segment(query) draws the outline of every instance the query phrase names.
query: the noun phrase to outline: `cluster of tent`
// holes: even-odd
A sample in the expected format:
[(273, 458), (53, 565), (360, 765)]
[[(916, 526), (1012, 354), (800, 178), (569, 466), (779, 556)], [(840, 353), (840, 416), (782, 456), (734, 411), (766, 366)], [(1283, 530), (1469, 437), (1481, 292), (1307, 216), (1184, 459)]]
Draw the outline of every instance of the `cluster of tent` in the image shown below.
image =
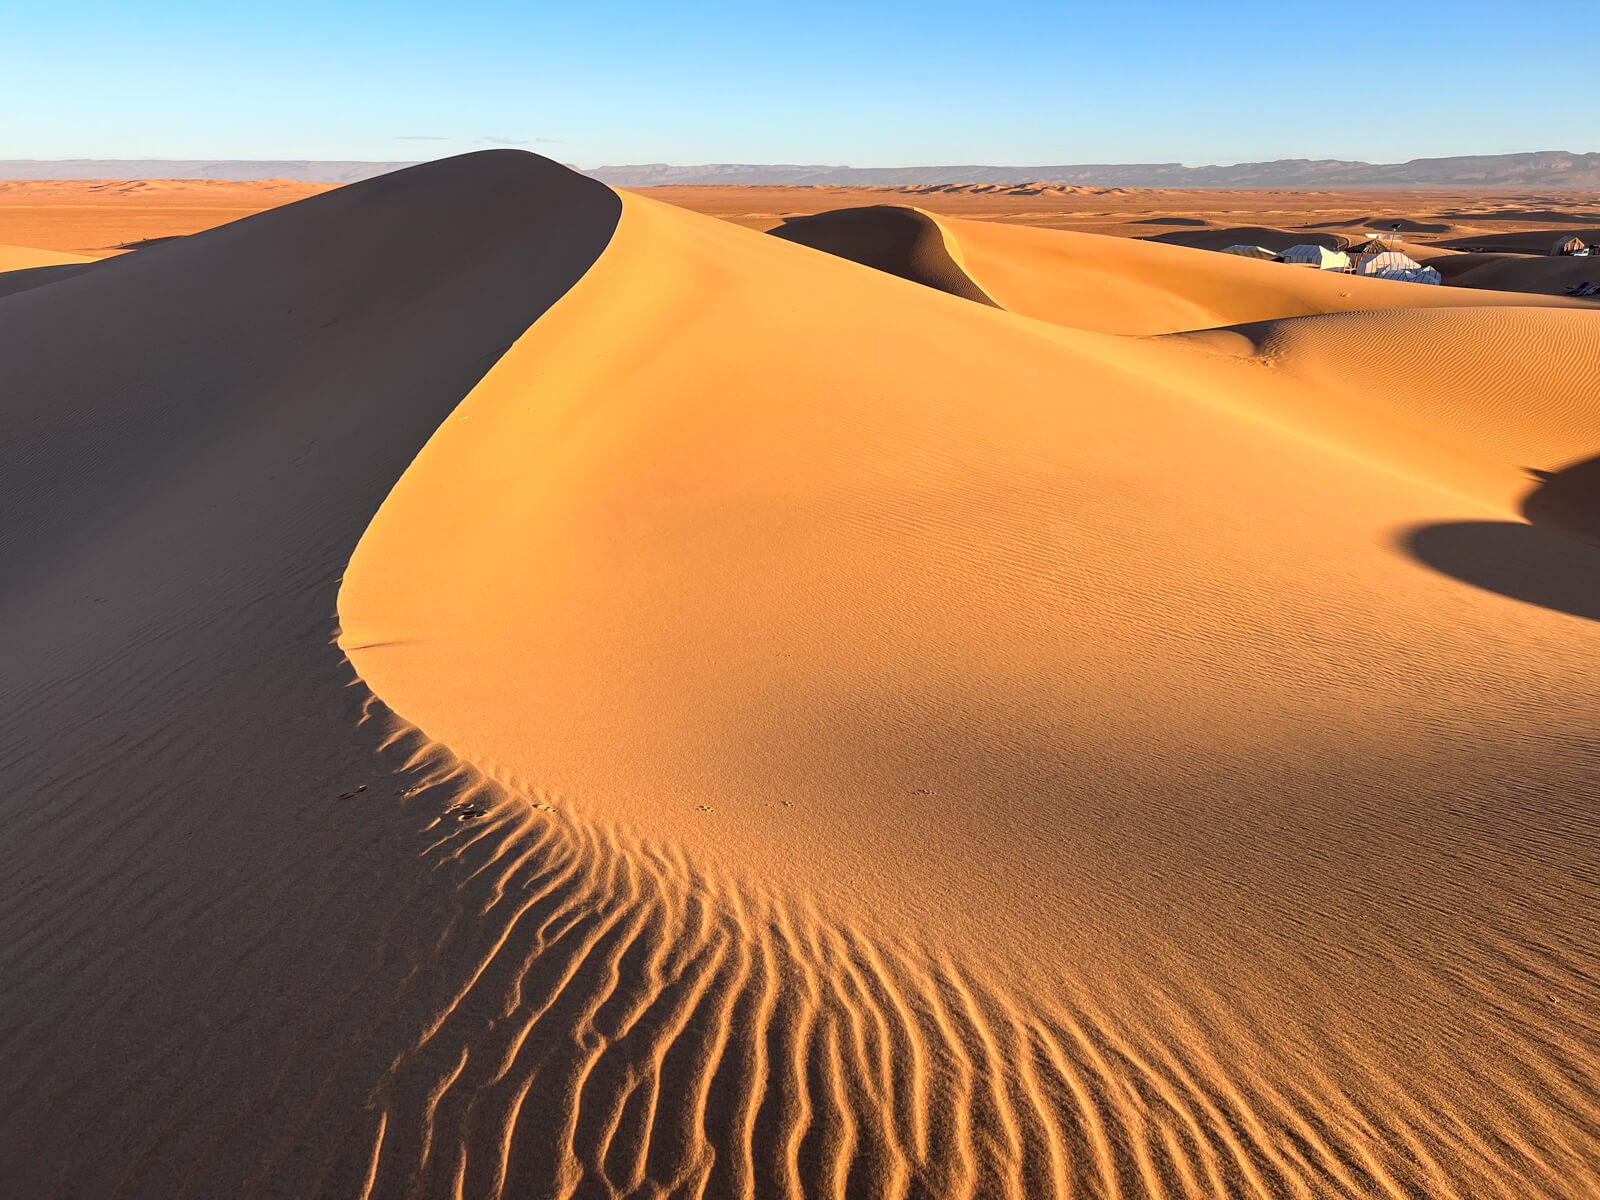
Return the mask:
[(1442, 283), (1442, 275), (1436, 269), (1423, 266), (1404, 254), (1384, 248), (1380, 243), (1370, 243), (1352, 267), (1352, 260), (1347, 252), (1313, 244), (1302, 244), (1291, 247), (1280, 254), (1262, 246), (1241, 244), (1228, 247), (1222, 252), (1243, 257), (1311, 266), (1317, 269), (1341, 272), (1352, 272), (1365, 276), (1408, 282), (1437, 285)]
[(1356, 274), (1404, 282), (1439, 285), (1444, 281), (1442, 275), (1437, 269), (1421, 265), (1405, 254), (1393, 251), (1386, 251), (1362, 257), (1357, 265)]
[(1575, 235), (1568, 235), (1557, 239), (1549, 253), (1553, 256), (1589, 256), (1593, 250)]

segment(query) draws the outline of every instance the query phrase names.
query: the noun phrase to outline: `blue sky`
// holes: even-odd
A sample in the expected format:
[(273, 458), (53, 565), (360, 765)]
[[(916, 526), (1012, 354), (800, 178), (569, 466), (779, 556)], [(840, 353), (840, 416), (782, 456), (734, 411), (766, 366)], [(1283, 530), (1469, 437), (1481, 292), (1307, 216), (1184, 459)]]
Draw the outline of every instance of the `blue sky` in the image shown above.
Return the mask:
[(872, 165), (1177, 161), (1191, 165), (1302, 156), (1389, 161), (1413, 157), (1542, 149), (1599, 150), (1600, 4), (1552, 0), (1531, 20), (1480, 0), (1375, 7), (1239, 0), (1229, 3), (848, 3), (832, 0), (785, 6), (651, 0), (416, 3), (151, 0), (31, 2), (0, 3), (0, 158), (117, 157), (414, 159), (517, 143), (578, 166), (646, 162), (785, 162)]

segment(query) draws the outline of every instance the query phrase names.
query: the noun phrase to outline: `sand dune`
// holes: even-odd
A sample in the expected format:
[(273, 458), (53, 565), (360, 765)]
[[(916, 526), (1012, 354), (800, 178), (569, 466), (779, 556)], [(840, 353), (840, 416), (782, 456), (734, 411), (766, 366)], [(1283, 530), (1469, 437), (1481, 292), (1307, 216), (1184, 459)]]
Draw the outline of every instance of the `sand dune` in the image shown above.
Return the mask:
[(1581, 300), (1533, 300), (1524, 295), (1474, 294), (1339, 274), (1289, 269), (1280, 265), (1141, 240), (940, 217), (916, 209), (876, 206), (789, 220), (772, 234), (956, 295), (1073, 328), (1130, 335), (1182, 332), (1284, 317), (1346, 311), (1403, 308), (1547, 304), (1593, 310)]
[(792, 218), (771, 232), (775, 237), (801, 244), (979, 303), (994, 304), (964, 268), (958, 244), (947, 238), (940, 222), (919, 208), (900, 206), (870, 206)]
[(888, 209), (801, 224), (833, 254), (598, 186), (534, 156), (500, 152), (448, 160), (314, 198), (0, 299), (0, 364), (14, 437), (4, 447), (7, 674), (0, 757), (10, 811), (0, 969), (0, 1177), (18, 1194), (1569, 1197), (1600, 1190), (1595, 853), (1592, 645), (1600, 571), (1592, 504), (1600, 418), (1578, 385), (1600, 367), (1592, 305), (1326, 276), (1155, 243), (1021, 229)]
[(15, 246), (0, 245), (0, 273), (43, 267), (91, 261), (83, 256), (54, 251)]

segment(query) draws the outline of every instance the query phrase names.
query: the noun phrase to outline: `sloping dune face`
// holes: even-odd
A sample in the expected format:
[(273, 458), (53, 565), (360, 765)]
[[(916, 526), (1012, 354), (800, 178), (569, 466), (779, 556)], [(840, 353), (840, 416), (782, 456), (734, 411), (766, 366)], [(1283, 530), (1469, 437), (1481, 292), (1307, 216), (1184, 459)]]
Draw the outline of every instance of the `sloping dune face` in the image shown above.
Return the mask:
[[(1439, 290), (1382, 288), (1377, 309), (1135, 341), (1003, 312), (628, 196), (613, 244), (569, 296), (530, 330), (430, 441), (368, 529), (340, 592), (343, 641), (359, 674), (398, 712), (515, 791), (557, 808), (634, 867), (629, 896), (695, 880), (694, 934), (630, 933), (607, 1000), (639, 1013), (671, 996), (688, 1044), (626, 1046), (639, 1027), (607, 1025), (577, 1103), (604, 1114), (588, 1173), (622, 1189), (669, 1177), (718, 1190), (877, 1195), (1568, 1195), (1592, 1188), (1600, 1113), (1583, 1082), (1598, 1064), (1592, 856), (1600, 829), (1583, 802), (1599, 764), (1587, 727), (1595, 615), (1456, 572), (1449, 546), (1563, 576), (1565, 597), (1600, 579), (1592, 548), (1516, 521), (1534, 470), (1555, 478), (1600, 447), (1600, 417), (1570, 386), (1595, 372), (1595, 314), (1464, 293), (1456, 309), (1406, 310)], [(966, 267), (1003, 304), (1007, 230), (962, 246)], [(705, 1063), (688, 1135), (658, 1122), (687, 1103), (665, 1073), (675, 1054)], [(709, 963), (628, 981), (628, 956)], [(1233, 299), (1236, 312), (1283, 302), (1270, 292)], [(640, 1132), (640, 1086), (657, 1121)]]
[[(0, 363), (17, 438), (4, 448), (6, 674), (0, 764), (10, 825), (0, 926), (0, 1179), (21, 1195), (1115, 1197), (1572, 1197), (1600, 1190), (1600, 1010), (1593, 667), (1600, 575), (1593, 503), (1600, 414), (1573, 385), (1600, 367), (1593, 309), (1493, 293), (1407, 288), (1133, 242), (1134, 270), (1094, 240), (1042, 241), (940, 221), (941, 247), (992, 304), (603, 188), (529, 155), (467, 156), (338, 191), (0, 299)], [(851, 228), (862, 261), (912, 258)]]

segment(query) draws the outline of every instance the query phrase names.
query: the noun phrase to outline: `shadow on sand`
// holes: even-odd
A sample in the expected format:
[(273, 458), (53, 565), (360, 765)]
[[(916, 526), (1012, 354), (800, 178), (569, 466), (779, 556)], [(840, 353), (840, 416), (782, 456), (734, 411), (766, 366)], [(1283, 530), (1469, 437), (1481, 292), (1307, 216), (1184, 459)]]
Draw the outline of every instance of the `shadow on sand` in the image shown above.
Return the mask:
[(1556, 472), (1529, 470), (1540, 486), (1523, 501), (1522, 512), (1529, 524), (1507, 521), (1448, 522), (1416, 527), (1402, 536), (1402, 545), (1418, 560), (1436, 570), (1474, 586), (1525, 602), (1600, 622), (1600, 456)]

